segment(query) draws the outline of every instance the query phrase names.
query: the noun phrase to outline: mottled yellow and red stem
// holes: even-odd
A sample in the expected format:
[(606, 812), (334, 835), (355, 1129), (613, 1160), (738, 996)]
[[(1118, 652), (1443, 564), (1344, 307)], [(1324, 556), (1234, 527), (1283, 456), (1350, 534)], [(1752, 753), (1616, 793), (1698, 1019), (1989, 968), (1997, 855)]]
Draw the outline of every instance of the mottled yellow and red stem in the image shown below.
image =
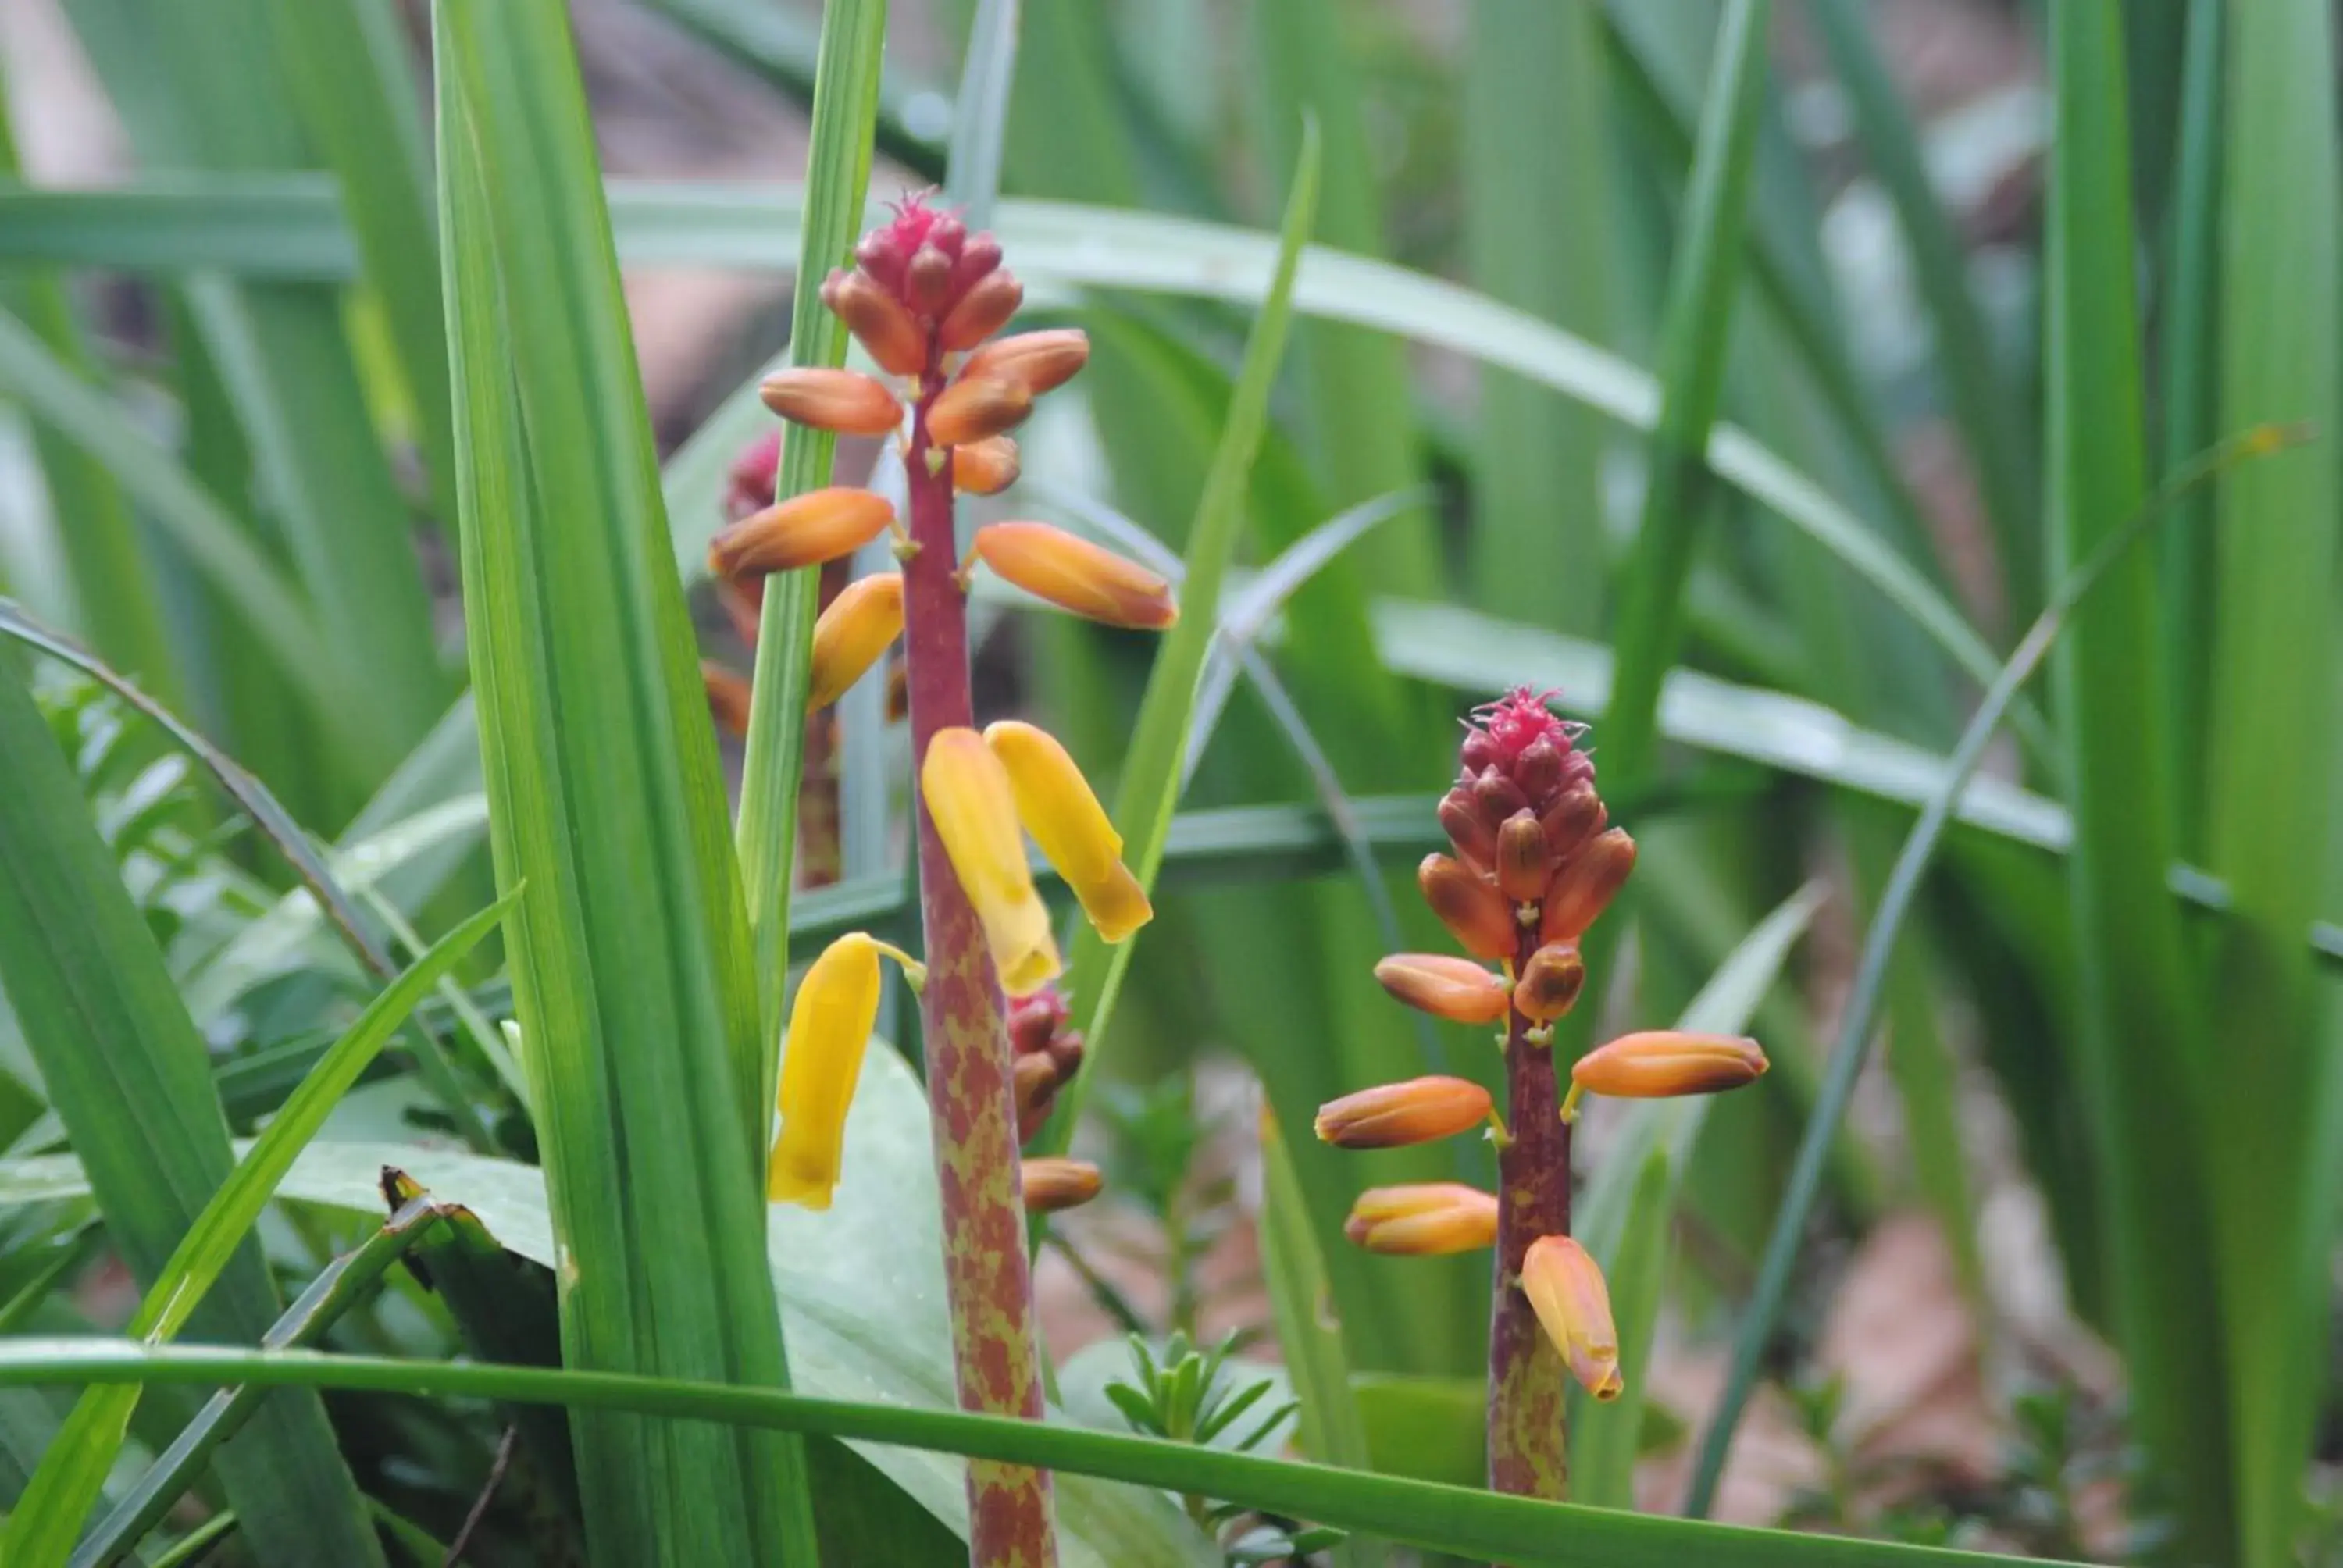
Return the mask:
[[(921, 999), (959, 1402), (969, 1411), (1041, 1418), (1043, 1395), (1020, 1190), (1016, 1108), (1002, 992), (980, 924), (918, 791), (914, 790), (928, 980)], [(930, 471), (927, 411), (943, 383), (938, 350), (921, 384), (907, 463), (910, 530), (916, 550), (904, 564), (907, 675), (915, 760), (940, 729), (972, 724), (965, 593), (958, 580), (952, 481), (948, 462)], [(1051, 1483), (1045, 1471), (971, 1460), (968, 1474), (970, 1560), (983, 1568), (1046, 1568), (1057, 1562)]]
[[(1510, 1137), (1499, 1150), (1498, 1234), (1493, 1263), (1486, 1428), (1490, 1487), (1494, 1491), (1558, 1500), (1567, 1493), (1564, 1402), (1566, 1370), (1518, 1283), (1525, 1251), (1541, 1236), (1569, 1234), (1571, 1220), (1571, 1128), (1559, 1116), (1557, 1077), (1551, 1044), (1529, 1038), (1535, 1025), (1516, 1008), (1511, 1011), (1504, 1049)], [(1534, 925), (1522, 931), (1514, 969), (1520, 973), (1541, 943)]]

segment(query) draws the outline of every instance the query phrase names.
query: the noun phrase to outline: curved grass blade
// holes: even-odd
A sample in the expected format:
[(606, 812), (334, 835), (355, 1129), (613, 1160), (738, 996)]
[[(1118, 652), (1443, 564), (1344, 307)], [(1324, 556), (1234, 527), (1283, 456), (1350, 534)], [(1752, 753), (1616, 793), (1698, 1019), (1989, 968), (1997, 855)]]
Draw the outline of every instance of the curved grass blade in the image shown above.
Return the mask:
[(1727, 1383), (1701, 1443), (1685, 1513), (1698, 1518), (1711, 1506), (1735, 1428), (1753, 1390), (1764, 1351), (1776, 1323), (1808, 1216), (1819, 1192), (1825, 1164), (1865, 1060), (1895, 945), (1961, 796), (2019, 689), (2047, 657), (2076, 606), (2152, 527), (2173, 498), (2241, 461), (2276, 452), (2293, 437), (2275, 427), (2262, 427), (2212, 450), (2152, 498), (2147, 509), (2100, 539), (2091, 552), (2063, 578), (1964, 730), (1936, 787), (1903, 843), (1865, 940), (1816, 1104), (1806, 1124), (1735, 1346)]
[(0, 1386), (66, 1382), (240, 1382), (562, 1403), (575, 1410), (626, 1411), (684, 1420), (723, 1422), (955, 1452), (1212, 1497), (1433, 1551), (1545, 1568), (1647, 1568), (1689, 1561), (1717, 1568), (2017, 1568), (2045, 1561), (1732, 1526), (1575, 1506), (1048, 1422), (825, 1399), (729, 1385), (562, 1370), (283, 1351), (143, 1345), (119, 1340), (34, 1339), (0, 1343)]
[[(312, 1070), (200, 1211), (147, 1290), (128, 1327), (132, 1337), (151, 1344), (169, 1341), (182, 1330), (240, 1250), (295, 1159), (424, 993), (503, 918), (515, 900), (509, 896), (457, 928), (377, 997)], [(93, 1392), (77, 1402), (51, 1453), (34, 1474), (0, 1541), (15, 1561), (53, 1562), (71, 1549), (124, 1442), (138, 1393), (136, 1386)]]

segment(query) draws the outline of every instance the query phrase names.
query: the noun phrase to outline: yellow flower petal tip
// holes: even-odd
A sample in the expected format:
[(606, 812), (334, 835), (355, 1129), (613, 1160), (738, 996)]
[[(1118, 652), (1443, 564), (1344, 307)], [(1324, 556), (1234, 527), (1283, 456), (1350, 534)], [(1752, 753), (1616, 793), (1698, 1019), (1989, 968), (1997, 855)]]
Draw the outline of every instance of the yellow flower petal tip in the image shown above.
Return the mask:
[(820, 616), (813, 634), (808, 702), (809, 709), (819, 709), (837, 701), (866, 673), (901, 633), (904, 626), (903, 584), (900, 573), (890, 572), (865, 577), (847, 586)]
[(1454, 1022), (1475, 1025), (1493, 1025), (1507, 1018), (1512, 994), (1503, 977), (1470, 959), (1446, 954), (1402, 953), (1388, 956), (1376, 963), (1374, 976), (1391, 996), (1409, 1006)]
[(1590, 1092), (1619, 1098), (1662, 1098), (1721, 1092), (1748, 1085), (1766, 1071), (1770, 1062), (1756, 1041), (1745, 1038), (1658, 1030), (1623, 1036), (1586, 1054), (1571, 1067), (1573, 1085)]
[(1178, 603), (1166, 578), (1081, 537), (1040, 522), (1014, 521), (987, 525), (978, 530), (972, 541), (972, 552), (1001, 578), (1029, 593), (1070, 612), (1106, 625), (1132, 629), (1163, 630), (1177, 623)]
[(1374, 1187), (1361, 1193), (1344, 1224), (1346, 1238), (1367, 1251), (1394, 1256), (1440, 1256), (1485, 1249), (1494, 1244), (1499, 1219), (1496, 1197), (1462, 1183), (1439, 1182)]
[(1488, 1091), (1476, 1083), (1454, 1077), (1428, 1076), (1360, 1091), (1321, 1106), (1313, 1128), (1320, 1140), (1348, 1149), (1377, 1149), (1404, 1146), (1446, 1138), (1470, 1130), (1488, 1120), (1493, 1105)]
[(1038, 1157), (1021, 1161), (1021, 1184), (1025, 1206), (1031, 1213), (1053, 1213), (1091, 1202), (1102, 1191), (1103, 1178), (1099, 1167), (1087, 1161), (1063, 1157)]
[(1087, 918), (1109, 944), (1122, 941), (1152, 918), (1152, 909), (1146, 891), (1121, 860), (1122, 840), (1081, 772), (1061, 745), (1045, 730), (1021, 721), (1002, 720), (987, 727), (982, 738), (1010, 780), (1016, 814), (1080, 901)]
[(890, 502), (872, 492), (850, 487), (829, 487), (790, 498), (725, 527), (710, 542), (707, 559), (712, 574), (720, 578), (769, 573), (820, 564), (850, 554), (878, 537), (894, 518)]
[(880, 994), (880, 943), (859, 931), (840, 937), (815, 960), (799, 981), (784, 1040), (777, 1101), (781, 1125), (768, 1162), (768, 1198), (818, 1210), (828, 1209), (840, 1172), (846, 1120), (869, 1040), (875, 1026)]
[(1060, 973), (1061, 965), (1045, 909), (1034, 889), (1019, 828), (1018, 808), (1011, 774), (976, 730), (961, 726), (939, 730), (930, 739), (920, 770), (922, 797), (952, 868), (978, 916), (1004, 990), (1011, 997), (1030, 995)]
[(1605, 1282), (1599, 1266), (1577, 1241), (1567, 1236), (1544, 1236), (1532, 1243), (1525, 1253), (1520, 1283), (1544, 1331), (1574, 1376), (1598, 1402), (1616, 1399), (1624, 1386), (1618, 1367), (1618, 1343)]

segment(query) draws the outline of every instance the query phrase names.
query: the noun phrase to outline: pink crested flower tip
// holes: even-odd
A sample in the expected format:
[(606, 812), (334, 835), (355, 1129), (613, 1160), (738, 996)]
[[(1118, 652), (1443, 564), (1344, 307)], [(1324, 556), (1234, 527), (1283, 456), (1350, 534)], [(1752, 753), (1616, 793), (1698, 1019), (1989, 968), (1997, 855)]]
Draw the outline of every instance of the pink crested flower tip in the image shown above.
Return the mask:
[(726, 518), (733, 522), (774, 505), (781, 438), (779, 429), (765, 433), (738, 456), (729, 470), (725, 508)]
[(1501, 699), (1474, 708), (1470, 726), (1486, 735), (1495, 749), (1492, 760), (1508, 768), (1539, 739), (1550, 740), (1558, 749), (1568, 750), (1584, 728), (1564, 721), (1549, 706), (1561, 694), (1555, 689), (1539, 692), (1525, 686), (1514, 689)]

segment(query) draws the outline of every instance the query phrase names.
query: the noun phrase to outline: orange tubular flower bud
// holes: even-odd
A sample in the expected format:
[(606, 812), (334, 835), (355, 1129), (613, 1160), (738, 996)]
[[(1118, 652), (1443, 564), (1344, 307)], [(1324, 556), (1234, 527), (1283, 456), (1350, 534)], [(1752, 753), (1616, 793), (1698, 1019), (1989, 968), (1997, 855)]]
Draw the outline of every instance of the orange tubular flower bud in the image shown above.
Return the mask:
[(898, 572), (870, 575), (847, 586), (820, 616), (813, 632), (808, 710), (818, 710), (838, 700), (872, 666), (902, 631), (904, 621), (902, 578)]
[(1432, 1076), (1367, 1089), (1322, 1105), (1313, 1125), (1320, 1140), (1347, 1149), (1383, 1149), (1426, 1142), (1464, 1132), (1488, 1120), (1493, 1103), (1488, 1091), (1464, 1079)]
[(963, 375), (939, 395), (927, 412), (927, 427), (931, 443), (938, 447), (951, 447), (997, 436), (1018, 426), (1031, 412), (1033, 396), (1021, 384), (990, 376), (972, 377)]
[(1419, 886), (1425, 901), (1468, 952), (1492, 961), (1512, 959), (1515, 952), (1518, 928), (1512, 907), (1493, 881), (1450, 858), (1433, 853), (1419, 865)]
[(1545, 896), (1540, 936), (1545, 943), (1575, 941), (1604, 912), (1634, 869), (1637, 853), (1634, 840), (1624, 829), (1611, 829), (1597, 836), (1566, 862)]
[(1471, 960), (1452, 955), (1407, 953), (1392, 955), (1377, 961), (1374, 977), (1395, 1000), (1419, 1010), (1455, 1022), (1478, 1025), (1495, 1024), (1506, 1017), (1513, 995), (1503, 978)]
[(1552, 872), (1553, 859), (1537, 816), (1525, 807), (1503, 819), (1498, 830), (1497, 851), (1493, 869), (1502, 892), (1514, 902), (1536, 902), (1543, 897)]
[(1540, 819), (1550, 849), (1558, 860), (1574, 854), (1606, 826), (1607, 811), (1593, 782), (1583, 779), (1559, 794)]
[(1013, 316), (1024, 298), (1021, 283), (1007, 271), (993, 270), (972, 284), (940, 324), (937, 334), (944, 349), (956, 352), (973, 348), (1001, 328)]
[(1097, 1197), (1104, 1186), (1100, 1168), (1087, 1161), (1063, 1157), (1040, 1157), (1021, 1161), (1021, 1179), (1025, 1207), (1029, 1212), (1051, 1213), (1084, 1205)]
[(770, 411), (797, 424), (841, 434), (873, 437), (890, 435), (900, 427), (903, 407), (894, 393), (881, 382), (854, 370), (798, 366), (779, 372), (761, 382), (760, 397)]
[(746, 735), (751, 706), (751, 688), (747, 678), (712, 661), (702, 660), (701, 667), (704, 685), (713, 720), (722, 732), (737, 737)]
[(988, 344), (970, 356), (963, 374), (1005, 377), (1023, 385), (1034, 397), (1056, 388), (1080, 372), (1086, 363), (1091, 349), (1086, 333), (1074, 327), (1019, 334)]
[(1020, 453), (1016, 442), (1008, 436), (998, 436), (956, 447), (951, 451), (951, 470), (955, 489), (963, 493), (990, 496), (1006, 490), (1020, 476)]
[(989, 524), (975, 533), (972, 552), (1001, 578), (1029, 593), (1086, 618), (1125, 628), (1161, 630), (1176, 624), (1179, 608), (1169, 585), (1163, 578), (1081, 537), (1037, 521)]
[(778, 1093), (780, 1130), (769, 1159), (768, 1201), (795, 1202), (812, 1210), (828, 1210), (840, 1174), (845, 1123), (869, 1038), (875, 1025), (880, 993), (880, 954), (893, 951), (862, 932), (838, 938), (809, 967), (799, 984), (784, 1043)]
[(1056, 1062), (1046, 1053), (1033, 1052), (1014, 1057), (1011, 1072), (1019, 1139), (1021, 1144), (1041, 1130), (1062, 1081)]
[(1621, 1098), (1661, 1098), (1722, 1092), (1752, 1083), (1768, 1070), (1768, 1060), (1755, 1040), (1745, 1038), (1664, 1030), (1634, 1033), (1616, 1039), (1586, 1054), (1571, 1068), (1573, 1083), (1589, 1092)]
[(1072, 759), (1053, 737), (1031, 724), (1000, 720), (986, 729), (983, 739), (1008, 776), (1019, 819), (1080, 901), (1086, 917), (1109, 944), (1121, 942), (1152, 918), (1152, 910), (1145, 891), (1121, 859), (1122, 840)]
[(1584, 965), (1574, 944), (1553, 944), (1540, 947), (1526, 963), (1511, 996), (1512, 1002), (1524, 1016), (1538, 1023), (1549, 1022), (1567, 1013), (1577, 1000), (1585, 979)]
[(926, 333), (904, 305), (865, 273), (834, 272), (821, 289), (822, 301), (863, 345), (881, 368), (893, 375), (910, 377), (921, 375), (927, 367), (928, 341)]
[(1004, 990), (1013, 998), (1031, 994), (1061, 971), (1046, 910), (1034, 890), (1019, 829), (1012, 787), (1007, 772), (975, 729), (957, 727), (940, 730), (930, 740), (920, 771), (922, 797), (953, 868), (981, 923)]
[(1499, 1207), (1493, 1195), (1461, 1183), (1444, 1182), (1388, 1186), (1367, 1190), (1359, 1195), (1343, 1228), (1347, 1238), (1368, 1251), (1387, 1255), (1437, 1256), (1486, 1249), (1495, 1244)]
[(724, 578), (794, 569), (844, 557), (880, 536), (893, 519), (892, 508), (883, 497), (854, 487), (831, 487), (806, 492), (757, 512), (719, 530), (710, 542), (707, 562), (712, 574)]
[(1493, 868), (1496, 858), (1496, 837), (1487, 819), (1480, 812), (1470, 787), (1460, 783), (1443, 797), (1436, 809), (1437, 819), (1455, 848), (1458, 855), (1475, 869), (1486, 870)]
[(1579, 1243), (1568, 1236), (1543, 1236), (1529, 1246), (1522, 1268), (1521, 1285), (1546, 1334), (1578, 1381), (1599, 1402), (1617, 1398), (1624, 1386), (1618, 1369), (1618, 1348), (1606, 1285), (1598, 1265)]

